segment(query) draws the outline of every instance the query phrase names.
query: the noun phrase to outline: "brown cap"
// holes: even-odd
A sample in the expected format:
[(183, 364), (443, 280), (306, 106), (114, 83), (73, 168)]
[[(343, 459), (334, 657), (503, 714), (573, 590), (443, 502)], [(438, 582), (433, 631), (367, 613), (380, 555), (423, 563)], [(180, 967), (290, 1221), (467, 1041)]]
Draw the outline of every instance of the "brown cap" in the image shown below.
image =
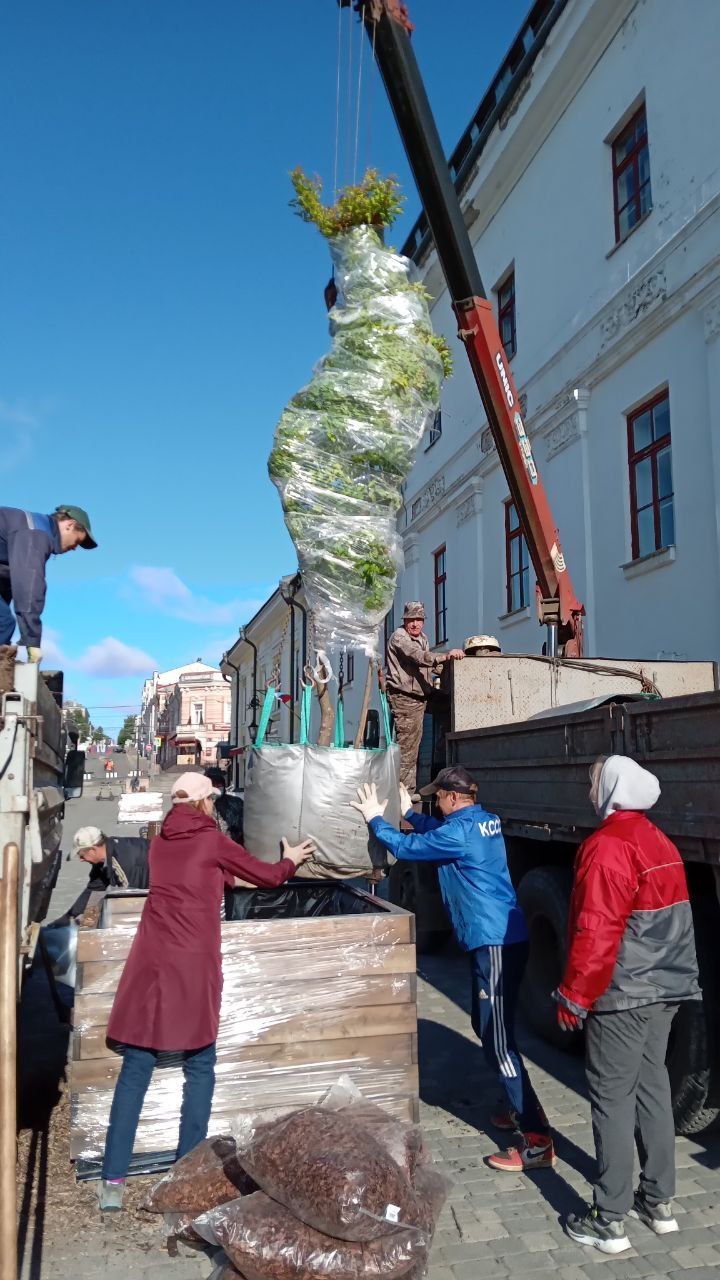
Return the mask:
[(437, 775), (433, 782), (420, 789), (420, 796), (428, 796), (436, 794), (440, 790), (465, 794), (474, 794), (477, 790), (476, 784), (470, 774), (463, 767), (455, 765), (442, 769)]
[(424, 606), (421, 601), (409, 601), (404, 604), (403, 620), (420, 620), (424, 621), (426, 616)]

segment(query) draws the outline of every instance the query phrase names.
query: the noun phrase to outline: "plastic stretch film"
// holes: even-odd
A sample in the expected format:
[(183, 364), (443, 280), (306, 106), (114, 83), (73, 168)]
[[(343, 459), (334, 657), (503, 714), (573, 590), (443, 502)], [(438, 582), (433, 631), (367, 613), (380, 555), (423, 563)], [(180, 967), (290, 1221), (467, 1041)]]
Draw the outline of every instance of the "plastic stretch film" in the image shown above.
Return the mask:
[(429, 340), (432, 330), (425, 293), (413, 280), (414, 264), (383, 245), (375, 229), (363, 225), (329, 242), (339, 300), (330, 313), (331, 352), (318, 363), (310, 383), (293, 397), (278, 423), (268, 470), (281, 495), (286, 524), (297, 549), (307, 599), (314, 616), (317, 638), (324, 647), (354, 647), (375, 653), (379, 626), (392, 605), (402, 553), (395, 517), (402, 503), (402, 488), (426, 426), (439, 409), (443, 362)]
[[(223, 993), (217, 1051), (216, 1083), (210, 1132), (228, 1133), (243, 1111), (270, 1119), (315, 1103), (346, 1072), (368, 1101), (380, 1103), (401, 1121), (414, 1120), (417, 1110), (416, 995), (414, 917), (345, 885), (312, 884), (267, 891), (237, 889), (228, 894), (229, 918), (222, 926)], [(71, 1073), (72, 1113), (71, 1156), (80, 1161), (96, 1161), (103, 1153), (113, 1091), (122, 1060), (119, 1050), (105, 1040), (114, 995), (140, 918), (145, 894), (107, 897), (98, 929), (80, 929)], [(136, 1139), (135, 1154), (144, 1156), (143, 1168), (152, 1168), (152, 1154), (173, 1152), (177, 1144), (183, 1078), (180, 1054), (161, 1054), (147, 1094)]]

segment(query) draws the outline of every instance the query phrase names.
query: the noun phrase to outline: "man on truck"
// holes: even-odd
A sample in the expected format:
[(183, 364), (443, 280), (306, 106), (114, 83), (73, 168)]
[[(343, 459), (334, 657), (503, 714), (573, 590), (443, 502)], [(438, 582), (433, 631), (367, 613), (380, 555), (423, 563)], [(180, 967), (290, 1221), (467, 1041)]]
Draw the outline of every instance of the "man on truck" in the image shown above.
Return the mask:
[(555, 1166), (556, 1160), (551, 1133), (515, 1041), (515, 1011), (529, 950), (527, 926), (510, 879), (500, 820), (478, 804), (477, 787), (469, 773), (459, 765), (443, 768), (421, 794), (434, 797), (442, 819), (415, 813), (406, 788), (400, 788), (401, 814), (414, 831), (410, 834), (401, 833), (382, 818), (388, 801), (379, 801), (375, 785), (360, 787), (354, 807), (362, 814), (375, 836), (397, 859), (436, 864), (441, 894), (460, 947), (469, 954), (472, 986), (472, 1024), (490, 1069), (496, 1074), (506, 1098), (506, 1110), (492, 1121), (498, 1128), (517, 1129), (521, 1145), (488, 1156), (485, 1163), (496, 1171), (517, 1173)]
[[(572, 1239), (612, 1255), (630, 1247), (623, 1220), (628, 1212), (660, 1236), (679, 1230), (671, 1207), (675, 1188), (675, 1138), (669, 1080), (665, 1061), (671, 1025), (680, 1002), (700, 999), (692, 915), (682, 859), (676, 847), (645, 815), (661, 794), (657, 778), (629, 757), (616, 755), (597, 761), (592, 770), (590, 798), (601, 821), (599, 829), (582, 844), (576, 858), (568, 935), (568, 955), (563, 980), (555, 994), (560, 1028), (571, 1032), (586, 1023), (586, 1069), (597, 1161), (593, 1208), (583, 1217), (570, 1214), (565, 1226)], [(633, 1161), (636, 1143), (640, 1160), (639, 1188), (633, 1194)]]
[(74, 920), (82, 915), (93, 892), (104, 892), (109, 888), (133, 888), (145, 890), (149, 887), (149, 871), (148, 866), (149, 840), (142, 837), (107, 837), (99, 827), (90, 825), (77, 829), (73, 840), (72, 853), (90, 866), (89, 883), (66, 913)]
[[(85, 549), (95, 549), (97, 544), (93, 537), (89, 518), (85, 510), (74, 505), (62, 504), (49, 515), (0, 506), (0, 647), (11, 643), (17, 622), (20, 633), (20, 643), (26, 647), (29, 662), (39, 662), (41, 658), (42, 615), (46, 593), (45, 565), (50, 556), (67, 553), (81, 546)], [(9, 608), (12, 602), (15, 613)]]
[(409, 601), (404, 606), (402, 626), (394, 631), (388, 643), (386, 660), (387, 672), (386, 682), (388, 698), (393, 713), (400, 752), (400, 781), (412, 797), (415, 793), (418, 754), (422, 737), (424, 718), (429, 697), (435, 693), (431, 675), (439, 672), (446, 661), (462, 660), (465, 656), (462, 649), (453, 649), (444, 655), (430, 652), (428, 637), (424, 634), (425, 608), (421, 601)]

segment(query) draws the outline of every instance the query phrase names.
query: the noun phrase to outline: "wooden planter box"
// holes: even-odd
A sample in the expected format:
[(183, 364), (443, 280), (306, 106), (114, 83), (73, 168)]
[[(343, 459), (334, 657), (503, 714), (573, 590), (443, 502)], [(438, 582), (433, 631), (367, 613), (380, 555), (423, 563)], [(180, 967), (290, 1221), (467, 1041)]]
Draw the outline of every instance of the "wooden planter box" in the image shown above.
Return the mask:
[[(211, 1131), (223, 1132), (242, 1111), (270, 1118), (316, 1102), (341, 1074), (349, 1074), (365, 1096), (404, 1120), (417, 1120), (418, 1105), (415, 924), (413, 915), (351, 887), (332, 885), (333, 914), (309, 917), (231, 920), (222, 923), (223, 993)], [(128, 890), (106, 894), (97, 924), (79, 928), (70, 1086), (72, 1097), (71, 1155), (80, 1177), (96, 1176), (104, 1148), (109, 1112), (121, 1057), (106, 1041), (106, 1029), (114, 995), (141, 915), (146, 894)], [(165, 1055), (169, 1062), (155, 1071), (147, 1096), (134, 1148), (134, 1171), (162, 1168), (172, 1160), (177, 1141), (183, 1077), (176, 1055)], [(298, 889), (298, 894), (319, 892), (315, 884)]]

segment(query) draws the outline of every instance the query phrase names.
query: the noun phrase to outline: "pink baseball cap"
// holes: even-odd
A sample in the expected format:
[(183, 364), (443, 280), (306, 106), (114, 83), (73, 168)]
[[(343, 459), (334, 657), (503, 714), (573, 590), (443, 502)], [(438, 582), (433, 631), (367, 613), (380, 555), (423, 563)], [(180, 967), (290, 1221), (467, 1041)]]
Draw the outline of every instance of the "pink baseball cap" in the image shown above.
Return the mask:
[[(214, 787), (210, 779), (202, 774), (191, 772), (186, 772), (178, 777), (171, 790), (172, 803), (179, 803), (189, 801), (199, 801), (221, 793)], [(178, 792), (184, 792), (183, 796), (179, 796)]]

